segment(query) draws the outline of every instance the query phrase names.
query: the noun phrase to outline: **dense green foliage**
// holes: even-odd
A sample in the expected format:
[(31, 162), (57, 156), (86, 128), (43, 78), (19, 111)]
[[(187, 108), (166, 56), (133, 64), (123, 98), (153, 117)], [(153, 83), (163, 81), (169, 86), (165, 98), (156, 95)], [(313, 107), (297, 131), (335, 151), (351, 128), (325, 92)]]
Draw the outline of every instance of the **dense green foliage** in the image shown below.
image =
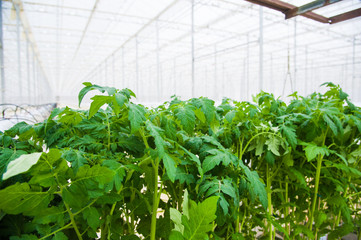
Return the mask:
[(306, 98), (293, 94), (289, 105), (264, 91), (255, 97), (255, 104), (224, 99), (219, 106), (214, 106), (214, 101), (204, 97), (181, 101), (176, 97), (155, 109), (150, 109), (130, 101), (135, 94), (127, 88), (122, 90), (85, 83), (79, 95), (79, 105), (88, 92), (96, 90), (107, 94), (94, 96), (89, 110), (55, 109), (47, 120), (39, 124), (29, 125), (23, 122), (0, 134), (0, 176), (0, 239), (23, 239), (144, 239), (255, 239), (257, 234), (261, 232), (264, 239), (275, 239), (277, 234), (287, 239), (317, 239), (328, 232), (330, 240), (357, 230), (360, 237), (361, 209), (360, 205), (361, 175), (361, 110), (350, 102), (347, 95), (338, 86), (328, 83), (328, 90), (325, 94), (315, 93)]

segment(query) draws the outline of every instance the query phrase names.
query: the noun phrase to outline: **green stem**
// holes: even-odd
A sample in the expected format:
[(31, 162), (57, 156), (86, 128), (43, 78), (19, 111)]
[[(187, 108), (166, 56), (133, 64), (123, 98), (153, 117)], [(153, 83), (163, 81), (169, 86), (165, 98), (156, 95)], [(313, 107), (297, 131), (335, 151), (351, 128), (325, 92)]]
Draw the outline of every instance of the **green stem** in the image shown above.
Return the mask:
[(247, 208), (248, 204), (247, 203), (247, 199), (245, 199), (244, 206), (245, 204), (244, 211), (244, 212), (241, 224), (239, 231), (240, 232), (242, 232), (242, 229), (246, 219), (247, 213)]
[(151, 226), (150, 240), (155, 240), (156, 234), (156, 230), (157, 212), (159, 204), (159, 199), (160, 193), (158, 193), (158, 171), (159, 163), (156, 159), (156, 163), (154, 167), (154, 180), (153, 178), (154, 184), (153, 203), (152, 213)]
[(58, 232), (59, 232), (68, 228), (73, 224), (71, 223), (70, 223), (66, 225), (61, 228), (60, 228), (49, 234), (39, 239), (40, 240), (46, 239), (47, 238), (57, 233)]
[[(339, 209), (339, 211), (338, 215), (334, 224), (334, 229), (337, 225), (338, 227), (340, 222), (341, 216), (341, 209)], [(349, 186), (348, 184), (343, 195), (343, 198), (345, 198), (347, 194), (349, 187)], [(348, 178), (348, 182), (349, 184), (351, 180), (351, 176), (349, 176)]]
[(105, 114), (106, 116), (107, 121), (108, 135), (108, 145), (107, 146), (109, 152), (110, 149), (110, 143), (111, 139), (110, 141), (111, 136), (110, 125), (109, 118), (107, 114)]
[(320, 177), (321, 170), (323, 157), (321, 156), (323, 155), (319, 155), (317, 159), (317, 164), (315, 182), (315, 186), (314, 195), (311, 208), (309, 224), (309, 229), (312, 231), (314, 217), (314, 213), (316, 208), (316, 205), (318, 197), (318, 192)]
[(286, 176), (285, 191), (285, 201), (287, 205), (286, 204), (285, 210), (284, 217), (286, 221), (284, 222), (286, 222), (285, 227), (285, 229), (288, 235), (290, 234), (290, 223), (286, 220), (289, 214), (290, 210), (289, 206), (289, 202), (288, 191), (289, 193), (288, 184), (288, 176)]
[(82, 236), (78, 228), (74, 219), (74, 216), (70, 209), (69, 205), (65, 202), (64, 203), (64, 204), (66, 208), (70, 218), (71, 222), (71, 224), (72, 224), (75, 231), (77, 235), (79, 240), (82, 240)]
[(270, 177), (269, 166), (267, 162), (266, 167), (266, 177), (267, 191), (268, 207), (268, 211), (269, 221), (268, 225), (269, 231), (269, 240), (273, 240), (273, 226), (271, 222), (271, 218), (273, 214), (272, 202), (271, 193), (271, 179)]

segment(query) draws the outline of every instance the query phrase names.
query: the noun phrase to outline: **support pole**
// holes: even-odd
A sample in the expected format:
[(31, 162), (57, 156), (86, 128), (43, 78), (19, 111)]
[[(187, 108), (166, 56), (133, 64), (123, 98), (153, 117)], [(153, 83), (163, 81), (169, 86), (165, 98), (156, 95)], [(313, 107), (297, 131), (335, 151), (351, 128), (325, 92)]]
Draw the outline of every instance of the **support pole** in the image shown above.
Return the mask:
[(249, 46), (250, 42), (249, 41), (249, 32), (247, 35), (247, 50), (246, 48), (247, 56), (246, 55), (247, 61), (246, 72), (247, 80), (247, 95), (246, 100), (249, 100), (250, 90), (250, 86), (249, 69), (250, 55)]
[(352, 61), (352, 84), (353, 94), (353, 98), (357, 99), (356, 98), (357, 95), (359, 98), (358, 94), (359, 94), (357, 90), (356, 83), (355, 69), (356, 61), (356, 36), (354, 36), (353, 40), (353, 44)]
[(158, 25), (159, 20), (157, 19), (155, 23), (156, 27), (156, 55), (157, 73), (157, 85), (156, 83), (157, 89), (157, 96), (159, 102), (161, 98), (160, 75), (160, 55), (159, 50), (160, 52), (159, 43), (159, 23)]
[(308, 91), (307, 87), (308, 89), (308, 48), (306, 44), (305, 51), (305, 73), (304, 88), (304, 95), (306, 96)]
[(136, 62), (135, 60), (136, 66), (136, 91), (139, 95), (139, 73), (138, 58), (138, 36), (135, 37), (136, 50), (135, 48), (136, 54)]
[(6, 91), (6, 87), (4, 69), (4, 65), (3, 40), (3, 28), (2, 9), (2, 4), (3, 2), (1, 0), (0, 5), (0, 65), (1, 89), (0, 93), (1, 97), (1, 103), (5, 103), (6, 98), (5, 97)]
[(104, 80), (104, 85), (108, 85), (108, 58), (107, 58), (104, 63), (104, 76), (105, 82)]
[(126, 87), (125, 84), (125, 66), (124, 51), (124, 46), (122, 49), (122, 57), (121, 55), (122, 59), (122, 81), (120, 85), (120, 88), (124, 88)]
[(114, 64), (115, 66), (114, 60), (115, 62), (114, 58), (115, 60), (114, 54), (113, 52), (112, 57), (112, 84), (114, 88), (115, 86), (115, 67)]
[(294, 18), (294, 74), (293, 79), (294, 83), (293, 85), (291, 80), (291, 86), (294, 85), (294, 89), (292, 89), (292, 93), (297, 90), (297, 18)]
[(16, 11), (16, 17), (17, 23), (16, 21), (17, 37), (17, 48), (18, 72), (19, 96), (19, 97), (22, 101), (22, 91), (21, 66), (21, 58), (20, 33), (20, 17), (19, 8), (17, 7), (15, 7)]
[(26, 50), (27, 66), (27, 80), (28, 96), (28, 103), (32, 102), (31, 101), (31, 87), (30, 83), (31, 85), (30, 74), (30, 68), (29, 64), (30, 66), (29, 55), (29, 43), (27, 40), (26, 45)]
[(191, 15), (191, 59), (191, 76), (192, 84), (191, 82), (192, 90), (192, 98), (195, 97), (195, 64), (194, 47), (194, 0), (192, 0)]
[(177, 95), (177, 86), (176, 88), (177, 84), (176, 86), (177, 81), (176, 76), (176, 58), (174, 58), (173, 63), (173, 75), (174, 83), (173, 81), (174, 87), (173, 85), (174, 90), (174, 94)]
[(217, 46), (215, 43), (214, 48), (214, 94), (216, 99), (218, 98), (217, 93), (218, 93), (217, 88)]
[(260, 6), (259, 15), (259, 52), (259, 89), (261, 92), (263, 89), (263, 8), (264, 7)]
[(37, 89), (35, 88), (37, 87), (36, 84), (36, 63), (35, 54), (33, 50), (32, 53), (32, 57), (33, 65), (32, 63), (33, 77), (33, 104), (36, 104)]

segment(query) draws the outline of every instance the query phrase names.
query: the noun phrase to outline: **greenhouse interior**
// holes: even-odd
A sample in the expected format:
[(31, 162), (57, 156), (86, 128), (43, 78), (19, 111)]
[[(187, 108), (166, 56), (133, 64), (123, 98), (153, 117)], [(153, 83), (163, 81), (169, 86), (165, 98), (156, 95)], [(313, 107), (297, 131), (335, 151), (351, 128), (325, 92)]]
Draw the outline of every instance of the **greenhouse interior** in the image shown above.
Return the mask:
[(0, 6), (0, 239), (52, 239), (56, 240), (75, 239), (225, 240), (260, 239), (336, 239), (361, 240), (361, 0), (355, 0), (107, 0), (2, 0)]

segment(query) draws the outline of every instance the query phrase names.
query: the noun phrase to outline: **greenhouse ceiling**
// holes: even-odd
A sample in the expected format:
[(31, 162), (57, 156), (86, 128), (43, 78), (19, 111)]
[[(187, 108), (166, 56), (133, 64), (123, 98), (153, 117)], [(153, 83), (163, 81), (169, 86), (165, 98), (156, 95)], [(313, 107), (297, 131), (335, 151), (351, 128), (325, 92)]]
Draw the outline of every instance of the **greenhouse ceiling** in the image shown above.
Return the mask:
[[(318, 89), (323, 82), (332, 81), (342, 86), (356, 102), (361, 102), (361, 17), (354, 17), (334, 24), (322, 23), (304, 16), (303, 7), (319, 1), (295, 0), (282, 2), (298, 8), (288, 12), (259, 6), (260, 2), (281, 2), (279, 1), (201, 0), (159, 0), (155, 1), (135, 0), (16, 0), (2, 2), (3, 72), (1, 86), (1, 102), (32, 103), (58, 102), (76, 105), (77, 93), (85, 81), (122, 88), (127, 87), (136, 92), (139, 101), (151, 103), (164, 101), (174, 94), (186, 98), (204, 96), (220, 101), (224, 95), (231, 98), (251, 100), (251, 96), (262, 90), (272, 92), (277, 96), (283, 96), (295, 91), (308, 94)], [(329, 1), (320, 8), (313, 8), (311, 13), (328, 19), (351, 12), (355, 15), (361, 7), (361, 1), (357, 0)]]

